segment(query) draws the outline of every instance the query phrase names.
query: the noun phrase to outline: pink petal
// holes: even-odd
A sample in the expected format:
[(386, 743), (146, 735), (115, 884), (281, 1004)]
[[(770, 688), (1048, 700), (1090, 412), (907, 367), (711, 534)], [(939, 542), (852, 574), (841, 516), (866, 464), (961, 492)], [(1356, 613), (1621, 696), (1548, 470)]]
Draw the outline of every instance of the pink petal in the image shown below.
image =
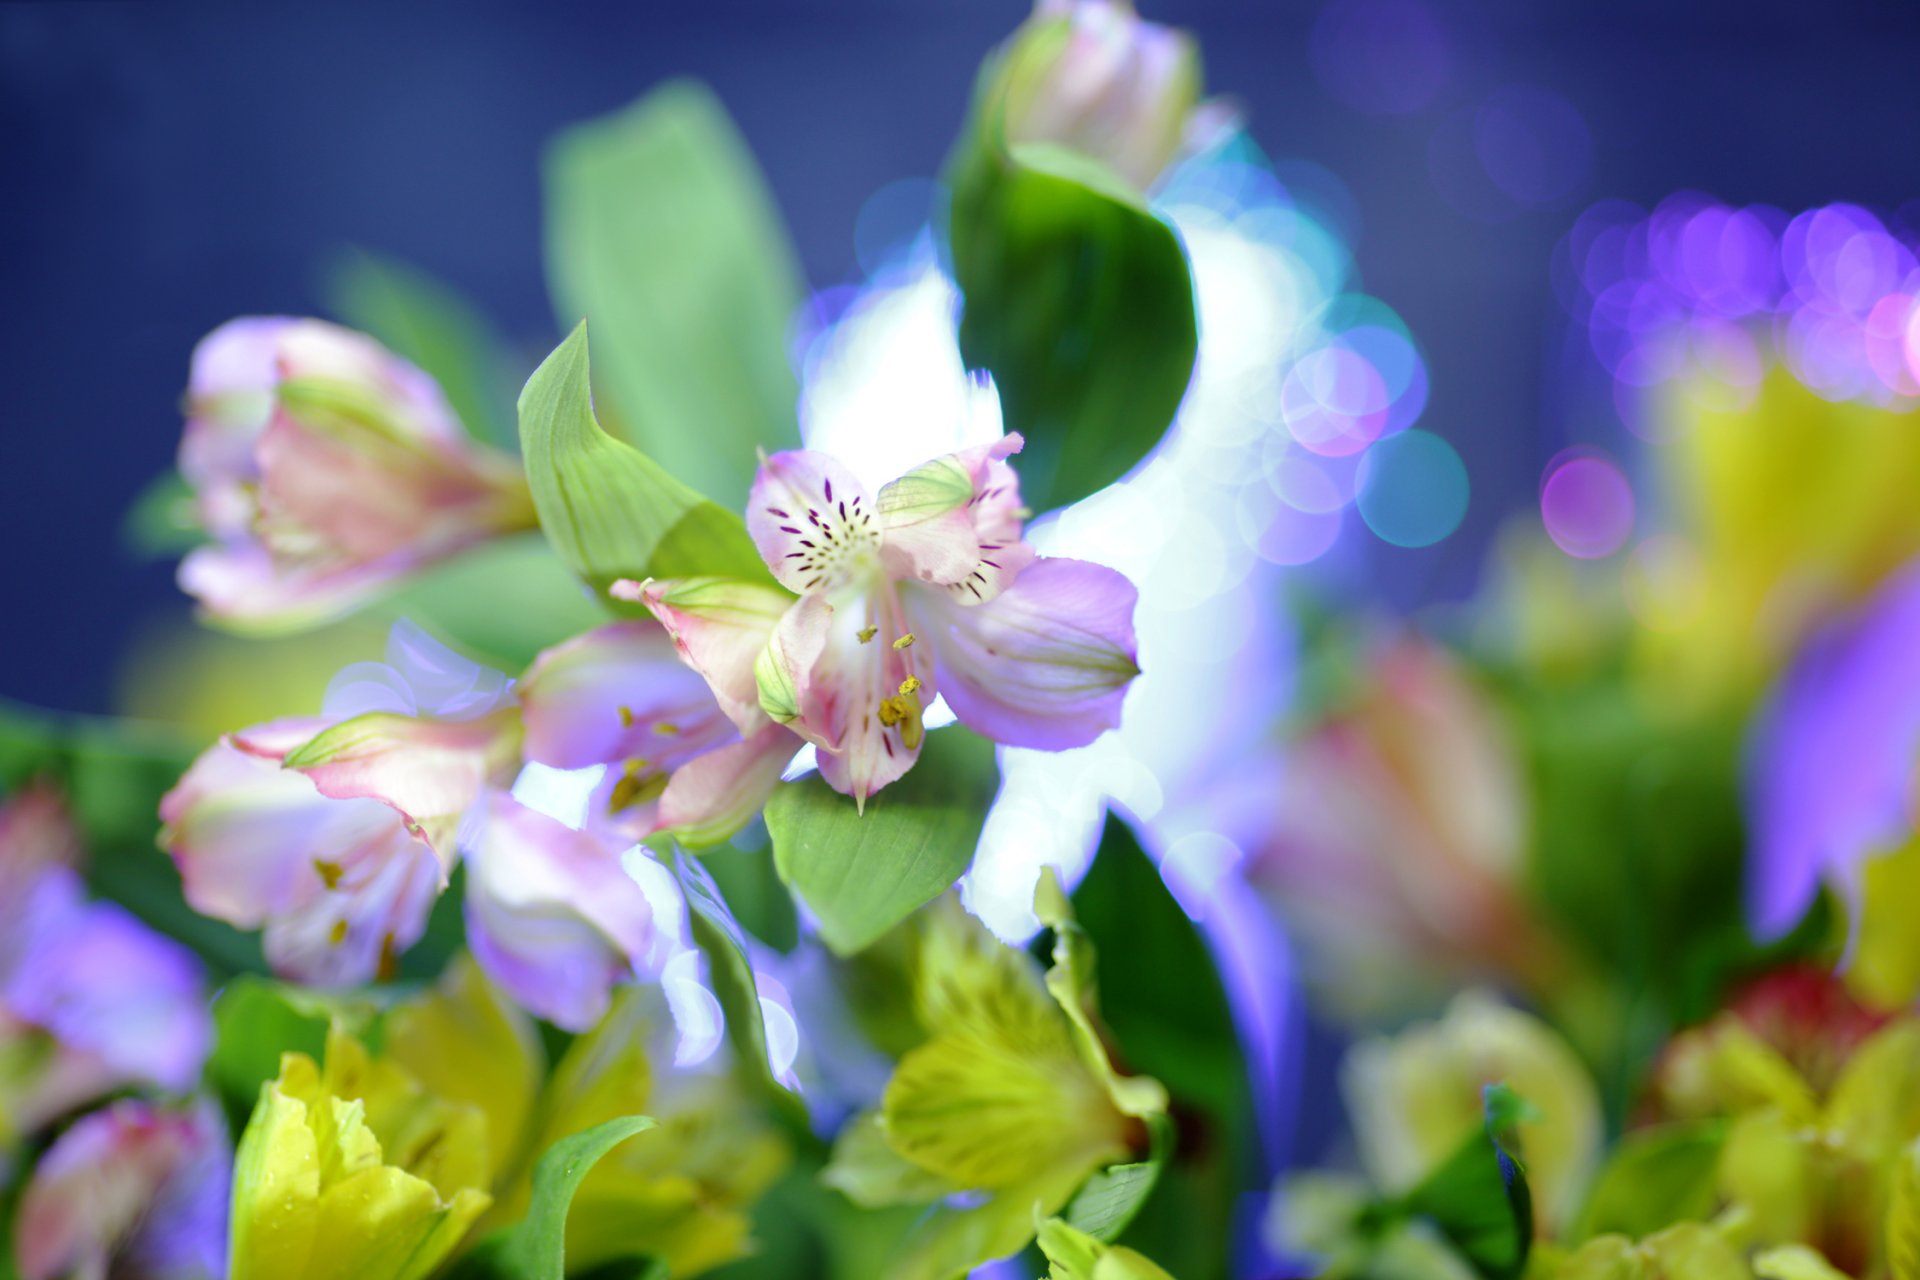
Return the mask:
[(919, 711), (936, 696), (930, 654), (911, 633), (897, 593), (890, 586), (835, 610), (826, 627), (825, 642), (802, 696), (805, 722), (831, 731), (838, 749), (823, 749), (819, 758), (820, 775), (837, 790), (853, 796), (858, 803), (906, 772), (917, 758), (923, 734)]
[[(320, 985), (347, 985), (371, 979), (420, 936), (441, 883), (441, 867), (433, 852), (394, 809), (371, 798), (332, 799), (321, 794), (312, 780), (234, 747), (219, 744), (202, 755), (163, 800), (161, 843), (180, 869), (186, 899), (198, 912), (243, 928), (265, 928), (263, 942), (269, 963), (281, 975)], [(280, 749), (288, 721), (236, 736)]]
[(1018, 433), (932, 460), (883, 488), (878, 498), (885, 534), (885, 562), (892, 575), (946, 587), (960, 604), (975, 604), (994, 597), (1035, 557), (1032, 549), (1021, 540), (1023, 515), (1017, 477), (1005, 459), (1024, 445)]
[(771, 718), (825, 751), (839, 750), (844, 733), (844, 719), (837, 716), (841, 704), (827, 687), (814, 685), (814, 673), (827, 644), (837, 610), (822, 595), (801, 596), (780, 619), (755, 665), (756, 683), (761, 708)]
[(435, 849), (444, 869), (450, 871), (454, 855), (453, 836), (460, 819), (489, 783), (505, 787), (519, 766), (519, 725), (517, 709), (510, 708), (475, 720), (443, 721), (374, 713), (353, 718), (321, 733), (284, 757), (284, 766), (308, 776), (323, 795), (337, 799), (369, 798), (389, 806)]
[(612, 985), (628, 974), (654, 941), (651, 909), (639, 885), (622, 869), (620, 853), (591, 834), (576, 830), (497, 793), (489, 799), (484, 830), (469, 858), (466, 910), (470, 946), (486, 971), (526, 1008), (568, 1030), (584, 1031), (596, 1024), (608, 1008)]
[(776, 624), (794, 602), (791, 595), (776, 588), (722, 578), (700, 577), (643, 583), (618, 582), (612, 590), (617, 597), (643, 603), (667, 630), (684, 661), (704, 678), (724, 711), (744, 735), (764, 729), (768, 719), (760, 708), (754, 666)]
[(749, 532), (776, 580), (796, 593), (830, 592), (875, 564), (882, 545), (871, 498), (849, 470), (829, 455), (812, 451), (791, 451), (774, 454), (763, 462), (750, 493), (746, 521)]
[(660, 827), (689, 847), (698, 848), (721, 843), (740, 829), (763, 807), (801, 743), (788, 729), (777, 725), (766, 728), (753, 737), (707, 753), (676, 770), (661, 797), (657, 816)]
[(527, 758), (558, 768), (573, 769), (639, 759), (668, 772), (713, 747), (738, 739), (732, 724), (721, 711), (700, 675), (683, 664), (665, 630), (650, 620), (633, 620), (606, 625), (541, 653), (520, 686)]
[(974, 608), (959, 608), (926, 592), (914, 596), (914, 616), (931, 635), (943, 695), (961, 722), (1001, 743), (1052, 750), (1083, 746), (1119, 723), (1126, 687), (1138, 673), (1136, 640), (1131, 619), (1138, 594), (1128, 578), (1105, 567), (1071, 559), (1039, 558), (996, 598)]

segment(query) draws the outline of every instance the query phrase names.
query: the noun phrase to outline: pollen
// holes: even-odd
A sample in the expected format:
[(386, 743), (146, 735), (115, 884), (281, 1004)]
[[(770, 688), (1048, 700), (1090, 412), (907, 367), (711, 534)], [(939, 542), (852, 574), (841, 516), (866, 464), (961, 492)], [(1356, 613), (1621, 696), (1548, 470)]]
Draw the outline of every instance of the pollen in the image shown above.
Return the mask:
[(871, 624), (861, 628), (857, 633), (857, 640), (863, 644), (870, 642), (877, 633), (877, 627)]
[(342, 918), (335, 921), (329, 932), (329, 944), (337, 947), (345, 942), (348, 932), (348, 922)]
[(655, 798), (665, 789), (667, 780), (664, 774), (652, 773), (653, 761), (636, 757), (627, 761), (608, 798), (608, 811), (615, 814)]
[(653, 726), (655, 733), (666, 736), (675, 736), (681, 732), (680, 726), (672, 722), (662, 721)]
[(915, 643), (916, 637), (913, 632), (906, 632), (893, 641), (893, 649), (898, 650), (904, 650), (911, 647)]
[(922, 682), (915, 675), (909, 675), (900, 683), (898, 691), (900, 695), (909, 695), (917, 692), (922, 686)]
[(344, 874), (344, 868), (339, 863), (316, 859), (313, 863), (314, 868), (328, 890), (332, 890), (337, 888)]
[(623, 728), (633, 728), (635, 721), (635, 716), (633, 711), (630, 707), (623, 705), (618, 708), (619, 719)]

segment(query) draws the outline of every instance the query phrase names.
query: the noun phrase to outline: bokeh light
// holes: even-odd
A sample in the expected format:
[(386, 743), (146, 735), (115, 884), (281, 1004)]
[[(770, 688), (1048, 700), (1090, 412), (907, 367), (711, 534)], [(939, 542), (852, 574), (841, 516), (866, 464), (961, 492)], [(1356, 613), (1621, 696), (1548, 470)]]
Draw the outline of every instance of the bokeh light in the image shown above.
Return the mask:
[(1585, 560), (1613, 555), (1626, 541), (1633, 529), (1635, 505), (1631, 486), (1619, 467), (1603, 455), (1575, 450), (1550, 463), (1541, 487), (1540, 506), (1544, 525), (1553, 542), (1568, 554)]
[(1454, 448), (1439, 436), (1416, 428), (1379, 442), (1367, 455), (1360, 468), (1356, 506), (1369, 528), (1385, 542), (1408, 548), (1425, 547), (1440, 541), (1457, 529), (1467, 510), (1469, 485), (1465, 466)]

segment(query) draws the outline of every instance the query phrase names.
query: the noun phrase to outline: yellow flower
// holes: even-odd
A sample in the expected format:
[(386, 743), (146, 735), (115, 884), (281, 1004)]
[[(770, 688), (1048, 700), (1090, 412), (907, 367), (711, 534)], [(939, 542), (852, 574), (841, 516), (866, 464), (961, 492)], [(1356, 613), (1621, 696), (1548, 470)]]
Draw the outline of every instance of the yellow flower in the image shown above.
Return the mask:
[(357, 1040), (337, 1029), (329, 1035), (324, 1070), (305, 1054), (284, 1054), (279, 1078), (266, 1084), (236, 1153), (232, 1232), (231, 1280), (423, 1280), (452, 1255), (488, 1205), (485, 1118), (474, 1109), (433, 1098), (396, 1064), (372, 1059)]

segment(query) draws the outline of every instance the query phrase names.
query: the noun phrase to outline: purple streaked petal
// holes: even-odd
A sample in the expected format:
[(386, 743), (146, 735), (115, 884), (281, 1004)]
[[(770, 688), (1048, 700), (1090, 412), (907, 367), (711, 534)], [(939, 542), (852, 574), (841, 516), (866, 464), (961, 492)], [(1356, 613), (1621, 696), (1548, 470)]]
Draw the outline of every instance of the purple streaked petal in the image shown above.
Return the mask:
[(828, 454), (803, 450), (776, 453), (763, 462), (750, 493), (746, 521), (748, 530), (773, 575), (784, 586), (798, 594), (832, 590), (876, 561), (882, 539), (872, 500), (849, 469)]
[(911, 606), (932, 647), (941, 692), (961, 722), (992, 739), (1010, 745), (1056, 750), (1086, 745), (1106, 730), (1118, 727), (1125, 692), (1138, 671), (1133, 616), (1138, 593), (1126, 577), (1103, 566), (1059, 557), (1036, 560), (997, 598), (972, 608), (956, 608), (950, 601), (924, 591), (914, 594)]

